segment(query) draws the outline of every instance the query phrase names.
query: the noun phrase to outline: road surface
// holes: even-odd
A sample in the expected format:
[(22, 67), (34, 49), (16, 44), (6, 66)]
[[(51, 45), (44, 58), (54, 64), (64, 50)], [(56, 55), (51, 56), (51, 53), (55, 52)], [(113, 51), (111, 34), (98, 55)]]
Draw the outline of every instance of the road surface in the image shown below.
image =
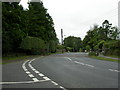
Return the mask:
[(119, 73), (118, 67), (118, 63), (116, 62), (105, 61), (89, 58), (86, 53), (67, 53), (63, 54), (57, 54), (48, 56), (44, 56), (37, 58), (22, 61), (6, 64), (5, 63), (2, 67), (3, 71), (2, 76), (3, 74), (3, 80), (4, 81), (0, 82), (0, 85), (1, 83), (3, 88), (58, 88), (63, 90), (67, 90), (69, 88), (118, 88), (118, 71)]

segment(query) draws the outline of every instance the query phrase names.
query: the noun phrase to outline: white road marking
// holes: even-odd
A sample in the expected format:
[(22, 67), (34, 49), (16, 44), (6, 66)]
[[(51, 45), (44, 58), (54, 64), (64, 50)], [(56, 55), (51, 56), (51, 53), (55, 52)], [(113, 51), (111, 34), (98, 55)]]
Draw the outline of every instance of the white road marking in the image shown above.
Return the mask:
[(47, 77), (42, 77), (46, 80), (51, 80)]
[(29, 74), (29, 77), (35, 77), (31, 74)]
[[(33, 59), (29, 62), (28, 66), (36, 73), (40, 76), (44, 78), (42, 79), (46, 79), (44, 80), (43, 81), (47, 81), (51, 80), (51, 79), (47, 77), (43, 74), (36, 70), (31, 64), (35, 59)], [(41, 81), (42, 82), (42, 80), (38, 80), (37, 78), (32, 78), (34, 82), (40, 82)], [(56, 82), (52, 81), (51, 81), (54, 85), (58, 85)], [(68, 89), (63, 88), (65, 87), (60, 86), (61, 89), (66, 90)], [(28, 75), (31, 77), (33, 77), (33, 75), (31, 74)], [(68, 59), (71, 61), (72, 61), (69, 57)]]
[(22, 84), (29, 83), (42, 82), (49, 81), (47, 80), (40, 80), (38, 81), (28, 81), (16, 82), (0, 82), (0, 85), (5, 84)]
[(68, 57), (63, 57), (66, 58), (71, 61), (73, 60)]
[(28, 66), (32, 69), (33, 68), (31, 64), (28, 64)]
[(79, 62), (75, 61), (73, 62), (77, 63)]
[(36, 78), (32, 78), (34, 82), (35, 80), (35, 82), (40, 81)]
[(43, 77), (44, 76), (41, 72), (39, 75), (39, 76)]
[(51, 81), (54, 85), (58, 85), (56, 82), (52, 81)]
[(25, 73), (30, 74), (30, 72), (28, 71)]
[(37, 69), (32, 69), (34, 71)]
[(68, 89), (63, 88), (65, 87), (60, 86), (61, 89), (66, 90)]
[(84, 64), (87, 66), (91, 67), (95, 67), (95, 66), (88, 64)]
[(28, 71), (28, 69), (24, 68), (24, 71)]
[(111, 71), (116, 72), (120, 72), (120, 71), (112, 69), (108, 69)]
[(85, 65), (85, 64), (80, 62), (74, 61), (74, 62), (78, 64)]
[(26, 71), (28, 70), (26, 69), (25, 64), (30, 60), (28, 60), (26, 61), (22, 64), (22, 67), (25, 72)]
[(40, 72), (36, 70), (35, 73), (40, 73)]

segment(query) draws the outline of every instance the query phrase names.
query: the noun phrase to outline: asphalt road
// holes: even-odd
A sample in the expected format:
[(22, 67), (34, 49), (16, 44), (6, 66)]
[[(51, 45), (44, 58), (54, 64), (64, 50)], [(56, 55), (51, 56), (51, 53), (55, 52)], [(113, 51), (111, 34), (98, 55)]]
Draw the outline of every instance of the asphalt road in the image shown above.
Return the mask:
[(88, 58), (86, 53), (67, 53), (63, 54), (58, 54), (47, 56), (45, 56), (33, 59), (28, 59), (30, 60), (16, 62), (3, 65), (2, 67), (3, 71), (2, 76), (3, 74), (3, 80), (0, 84), (2, 84), (2, 87), (5, 88), (57, 88), (65, 90), (69, 88), (118, 88), (118, 63), (116, 62), (105, 61), (94, 59)]

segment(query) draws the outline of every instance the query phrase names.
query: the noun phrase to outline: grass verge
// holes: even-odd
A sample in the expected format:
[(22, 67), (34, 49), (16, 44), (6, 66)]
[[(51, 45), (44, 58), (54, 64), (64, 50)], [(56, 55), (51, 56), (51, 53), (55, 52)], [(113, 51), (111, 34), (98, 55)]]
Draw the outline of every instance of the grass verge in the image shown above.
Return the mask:
[(106, 56), (115, 58), (119, 58), (119, 56), (111, 55), (106, 55)]
[(2, 57), (2, 63), (0, 63), (1, 64), (5, 64), (16, 61), (24, 60), (32, 58), (39, 57), (41, 55), (30, 55), (28, 56), (12, 56), (6, 57)]
[(110, 61), (116, 62), (120, 62), (120, 60), (118, 60), (107, 58), (96, 56), (89, 56), (89, 57), (101, 60)]

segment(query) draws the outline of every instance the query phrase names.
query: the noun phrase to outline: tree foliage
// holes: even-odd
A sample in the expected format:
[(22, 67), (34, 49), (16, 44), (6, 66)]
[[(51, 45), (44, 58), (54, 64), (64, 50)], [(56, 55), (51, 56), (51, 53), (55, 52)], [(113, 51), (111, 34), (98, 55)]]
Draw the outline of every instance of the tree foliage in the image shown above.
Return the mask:
[[(54, 25), (53, 21), (51, 17), (47, 11), (48, 10), (44, 7), (42, 2), (30, 2), (29, 4), (29, 8), (28, 10), (24, 10), (22, 6), (15, 2), (6, 2), (2, 3), (2, 22), (3, 20), (2, 27), (2, 43), (3, 55), (9, 54), (9, 53), (13, 52), (15, 53), (20, 51), (20, 45), (22, 45), (22, 49), (28, 49), (29, 45), (32, 49), (33, 42), (35, 43), (33, 44), (37, 47), (38, 43), (37, 41), (39, 41), (39, 45), (40, 43), (39, 39), (40, 40), (42, 40), (45, 44), (44, 49), (49, 52), (47, 53), (51, 52), (55, 52), (56, 46), (56, 44), (58, 41), (54, 27)], [(23, 43), (24, 41), (24, 45), (28, 45), (28, 47), (23, 47)], [(29, 40), (32, 40), (31, 42)], [(36, 41), (32, 41), (34, 40)], [(26, 40), (26, 44), (25, 42)], [(28, 41), (29, 43), (27, 43)], [(42, 43), (41, 45), (43, 45)]]
[(71, 51), (71, 48), (73, 52), (78, 52), (81, 47), (82, 47), (82, 43), (81, 38), (72, 36), (70, 36), (64, 39), (64, 44), (65, 46), (70, 48)]
[[(110, 46), (116, 47), (115, 43), (113, 42), (117, 42), (120, 40), (118, 40), (120, 32), (117, 27), (113, 27), (111, 23), (110, 24), (108, 20), (105, 20), (102, 24), (102, 26), (94, 25), (93, 28), (90, 29), (87, 33), (87, 34), (83, 40), (83, 45), (87, 50), (87, 46), (91, 46), (90, 47), (91, 50), (97, 52), (95, 51), (100, 52), (101, 52), (105, 50), (108, 50), (103, 48), (105, 47), (108, 48), (106, 47), (112, 47)], [(111, 44), (110, 42), (111, 40)], [(109, 43), (109, 46), (108, 45)]]

